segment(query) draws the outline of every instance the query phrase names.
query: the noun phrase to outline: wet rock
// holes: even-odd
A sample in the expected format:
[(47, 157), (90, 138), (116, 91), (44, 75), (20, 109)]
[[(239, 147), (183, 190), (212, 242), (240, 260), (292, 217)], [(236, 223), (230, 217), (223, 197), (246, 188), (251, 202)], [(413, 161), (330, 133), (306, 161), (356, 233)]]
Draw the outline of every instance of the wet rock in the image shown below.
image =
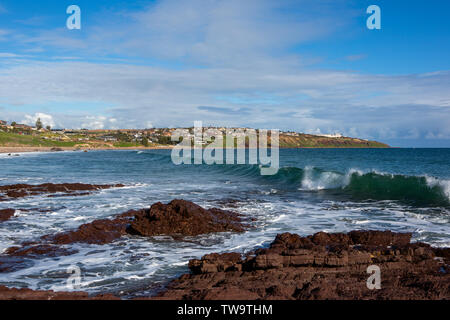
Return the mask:
[(406, 245), (410, 243), (411, 233), (396, 233), (389, 231), (373, 231), (369, 232), (363, 231), (353, 231), (349, 233), (349, 235), (353, 244), (357, 244), (377, 246)]
[(127, 231), (131, 234), (145, 236), (168, 235), (194, 236), (207, 233), (232, 231), (235, 232), (243, 232), (245, 228), (239, 215), (233, 212), (214, 208), (212, 209), (205, 209), (192, 202), (181, 200), (174, 200), (168, 204), (156, 203), (149, 209), (141, 210), (135, 217)]
[(31, 243), (26, 243), (21, 246), (17, 246), (8, 248), (4, 253), (9, 256), (22, 257), (32, 258), (53, 257), (68, 255), (75, 253), (75, 251), (66, 249), (64, 248), (49, 244), (40, 244), (29, 242)]
[(43, 236), (37, 241), (23, 243), (19, 246), (10, 247), (4, 253), (3, 262), (0, 258), (0, 272), (10, 272), (12, 265), (17, 257), (30, 258), (53, 257), (76, 253), (76, 251), (64, 248), (64, 245), (75, 243), (104, 244), (110, 243), (126, 235), (156, 236), (154, 235), (191, 236), (205, 233), (230, 231), (243, 232), (245, 227), (237, 213), (214, 208), (207, 210), (191, 202), (183, 200), (175, 200), (168, 204), (157, 203), (153, 205), (149, 209), (131, 210), (116, 216), (112, 219), (103, 219), (84, 224), (74, 230)]
[[(348, 233), (327, 234), (322, 232), (306, 237), (288, 233), (278, 235), (269, 248), (256, 250), (242, 257), (239, 253), (209, 254), (199, 259), (194, 259), (189, 262), (190, 274), (186, 274), (171, 282), (166, 289), (152, 299), (194, 299), (205, 300), (235, 299), (250, 300), (259, 299), (268, 300), (272, 299), (287, 300), (304, 299), (308, 300), (343, 299), (450, 299), (450, 269), (447, 263), (435, 258), (437, 253), (444, 257), (448, 255), (448, 249), (436, 249), (422, 243), (410, 243), (410, 234), (374, 231), (355, 231)], [(366, 268), (371, 265), (378, 265), (381, 270), (381, 290), (368, 290), (366, 283), (369, 275)]]
[(44, 194), (48, 194), (61, 193), (62, 195), (69, 196), (84, 195), (87, 193), (80, 193), (80, 191), (97, 191), (103, 189), (107, 189), (115, 187), (125, 187), (121, 184), (109, 185), (93, 185), (89, 184), (73, 183), (58, 184), (46, 183), (48, 184), (35, 185), (21, 184), (0, 186), (0, 200), (7, 200), (13, 198), (13, 199)]
[(3, 222), (8, 220), (12, 217), (14, 216), (15, 210), (13, 209), (3, 209), (1, 210), (0, 211), (0, 222)]
[(61, 233), (54, 235), (47, 235), (41, 238), (42, 240), (50, 242), (54, 244), (68, 244), (77, 242), (95, 244), (104, 244), (109, 243), (125, 235), (128, 222), (126, 219), (121, 218), (117, 218), (112, 220), (106, 219), (93, 221), (92, 223), (85, 224), (79, 227), (77, 230)]
[(103, 295), (99, 295), (90, 297), (88, 293), (84, 292), (65, 292), (43, 291), (37, 291), (26, 288), (19, 289), (15, 288), (8, 288), (4, 286), (0, 286), (0, 300), (120, 300), (119, 298), (114, 296), (110, 294)]
[(220, 254), (215, 253), (206, 255), (200, 260), (191, 260), (189, 263), (189, 267), (194, 274), (211, 273), (234, 270), (237, 271), (242, 270), (242, 264), (238, 263), (242, 261), (241, 254), (237, 253), (228, 253)]

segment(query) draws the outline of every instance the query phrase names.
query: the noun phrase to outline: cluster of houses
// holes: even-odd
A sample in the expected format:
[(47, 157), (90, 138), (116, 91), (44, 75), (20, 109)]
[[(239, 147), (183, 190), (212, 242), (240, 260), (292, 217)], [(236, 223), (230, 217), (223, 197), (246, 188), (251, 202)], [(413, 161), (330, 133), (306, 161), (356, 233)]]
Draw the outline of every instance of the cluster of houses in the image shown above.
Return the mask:
[(1, 120), (0, 121), (0, 130), (4, 132), (7, 131), (15, 131), (20, 134), (30, 134), (33, 132), (47, 132), (49, 131), (45, 128), (41, 128), (39, 129), (35, 127), (29, 125), (17, 123), (15, 122), (8, 123), (7, 121)]
[[(109, 130), (104, 129), (94, 130), (83, 129), (75, 130), (42, 128), (38, 128), (24, 124), (20, 124), (13, 122), (9, 123), (0, 119), (0, 131), (8, 131), (20, 134), (25, 134), (29, 135), (39, 133), (43, 133), (42, 138), (63, 141), (88, 141), (92, 140), (113, 143), (121, 141), (143, 143), (174, 144), (171, 140), (172, 135), (176, 128), (162, 128), (140, 129), (131, 129)], [(215, 127), (210, 126), (208, 127), (203, 127), (204, 130), (209, 129), (217, 129), (225, 135), (230, 130), (237, 132), (241, 130), (245, 130), (245, 128), (237, 128)], [(194, 127), (184, 128), (189, 130), (191, 138), (198, 143), (205, 144), (201, 136), (195, 137)], [(343, 136), (339, 133), (333, 134), (323, 134), (319, 133), (314, 135), (332, 138), (339, 138)], [(300, 132), (288, 131), (286, 132), (280, 132), (280, 134), (291, 136), (300, 136)]]

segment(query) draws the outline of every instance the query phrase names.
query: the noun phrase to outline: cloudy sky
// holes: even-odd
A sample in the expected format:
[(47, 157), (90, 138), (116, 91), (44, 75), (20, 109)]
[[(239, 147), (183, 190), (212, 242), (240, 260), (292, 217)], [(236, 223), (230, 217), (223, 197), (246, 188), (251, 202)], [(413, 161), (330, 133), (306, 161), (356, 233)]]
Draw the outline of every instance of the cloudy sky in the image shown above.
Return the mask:
[[(159, 0), (155, 1), (71, 0), (0, 0), (0, 119), (32, 124), (38, 116), (45, 124), (60, 128), (133, 128), (190, 126), (199, 119), (205, 124), (330, 133), (339, 132), (346, 135), (378, 140), (397, 146), (428, 147), (450, 147), (450, 29), (448, 23), (450, 2), (438, 0), (417, 1), (395, 0), (289, 0), (285, 1), (263, 0)], [(381, 9), (382, 30), (370, 30), (366, 28), (367, 6), (377, 4)], [(81, 30), (66, 29), (67, 7), (73, 3), (81, 8)]]

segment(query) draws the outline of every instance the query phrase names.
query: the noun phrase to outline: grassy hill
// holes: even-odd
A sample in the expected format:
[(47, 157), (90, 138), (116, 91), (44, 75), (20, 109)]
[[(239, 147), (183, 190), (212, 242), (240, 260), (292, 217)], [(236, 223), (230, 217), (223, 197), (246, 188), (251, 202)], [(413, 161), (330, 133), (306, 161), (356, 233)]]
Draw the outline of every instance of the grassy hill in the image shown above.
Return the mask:
[(22, 147), (26, 146), (33, 147), (74, 147), (77, 143), (73, 141), (60, 141), (44, 140), (42, 136), (23, 135), (12, 133), (0, 132), (0, 146), (5, 147)]
[(381, 142), (364, 140), (356, 138), (345, 137), (337, 138), (332, 138), (312, 135), (306, 134), (300, 134), (297, 136), (284, 135), (282, 133), (280, 136), (280, 148), (297, 148), (301, 147), (306, 148), (389, 148), (390, 146)]
[[(49, 147), (72, 148), (124, 148), (143, 147), (142, 143), (121, 141), (113, 142), (106, 142), (93, 138), (89, 141), (79, 141), (77, 136), (72, 137), (70, 141), (59, 141), (48, 135), (37, 134), (35, 135), (22, 135), (10, 132), (0, 132), (0, 147)], [(345, 137), (335, 138), (324, 137), (306, 134), (300, 134), (295, 136), (284, 134), (280, 134), (280, 147), (283, 148), (390, 148), (387, 144), (374, 141), (370, 141), (354, 138)], [(148, 146), (169, 146), (164, 144), (149, 143)], [(224, 140), (224, 146), (227, 144)]]

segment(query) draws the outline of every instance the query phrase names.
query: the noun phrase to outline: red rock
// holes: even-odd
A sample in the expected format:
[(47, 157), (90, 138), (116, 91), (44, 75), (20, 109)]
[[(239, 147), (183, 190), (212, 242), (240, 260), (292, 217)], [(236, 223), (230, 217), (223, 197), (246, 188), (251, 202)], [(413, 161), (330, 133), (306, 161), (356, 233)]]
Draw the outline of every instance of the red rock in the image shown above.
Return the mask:
[(4, 254), (11, 256), (34, 257), (54, 257), (58, 256), (69, 255), (74, 253), (77, 251), (70, 250), (57, 246), (50, 244), (43, 244), (29, 243), (31, 244), (26, 244), (19, 247), (11, 247), (6, 250)]
[(363, 231), (353, 231), (348, 234), (352, 240), (353, 244), (357, 244), (377, 246), (403, 245), (406, 245), (410, 243), (411, 233), (394, 233), (390, 231), (369, 231), (371, 232)]
[(13, 215), (14, 217), (15, 210), (13, 209), (3, 209), (1, 210), (0, 211), (0, 222), (3, 222), (9, 220)]
[(119, 298), (109, 294), (105, 295), (99, 295), (90, 297), (88, 293), (84, 292), (65, 292), (43, 291), (37, 291), (25, 288), (21, 289), (12, 288), (8, 288), (4, 286), (0, 286), (0, 300), (120, 300)]
[[(49, 235), (42, 236), (39, 241), (23, 243), (22, 245), (9, 248), (5, 251), (5, 255), (12, 257), (50, 257), (72, 254), (76, 251), (64, 249), (60, 245), (75, 243), (104, 244), (112, 242), (127, 234), (149, 236), (164, 234), (164, 235), (191, 236), (206, 233), (228, 231), (242, 232), (245, 226), (241, 222), (240, 216), (233, 212), (213, 208), (206, 210), (191, 202), (182, 200), (175, 200), (168, 204), (156, 203), (150, 209), (132, 210), (118, 215), (113, 219), (106, 219), (98, 220), (82, 225), (75, 230)], [(11, 270), (11, 259), (0, 261), (0, 272), (7, 272)]]
[(109, 243), (121, 237), (126, 234), (126, 230), (128, 223), (127, 219), (117, 218), (112, 220), (106, 219), (100, 220), (96, 220), (90, 223), (82, 225), (76, 230), (54, 235), (48, 235), (41, 238), (55, 244), (68, 244), (78, 242), (96, 244), (104, 244)]
[(94, 191), (116, 187), (125, 187), (121, 184), (111, 185), (93, 185), (89, 184), (73, 183), (56, 184), (46, 183), (48, 184), (35, 185), (21, 184), (0, 186), (0, 200), (6, 200), (9, 198), (19, 198), (44, 194), (61, 193), (66, 196), (85, 195), (90, 193), (80, 193), (77, 191)]
[[(348, 234), (328, 234), (321, 232), (307, 238), (288, 233), (278, 235), (269, 248), (250, 252), (245, 259), (237, 253), (211, 254), (190, 261), (191, 274), (186, 274), (172, 281), (165, 290), (152, 299), (188, 299), (203, 300), (238, 299), (284, 300), (303, 299), (311, 300), (338, 299), (450, 299), (450, 267), (435, 258), (435, 252), (445, 256), (450, 252), (445, 249), (434, 249), (423, 243), (409, 243), (410, 235), (389, 232), (369, 231), (355, 231)], [(381, 268), (382, 290), (368, 290), (366, 283), (368, 278), (367, 269), (369, 265), (377, 265)]]
[(128, 231), (131, 234), (144, 236), (171, 235), (194, 236), (207, 233), (232, 231), (235, 232), (243, 232), (245, 228), (241, 221), (240, 216), (234, 212), (221, 210), (215, 208), (207, 210), (191, 202), (183, 200), (174, 200), (168, 204), (156, 203), (149, 209), (142, 210), (137, 214), (132, 222)]

